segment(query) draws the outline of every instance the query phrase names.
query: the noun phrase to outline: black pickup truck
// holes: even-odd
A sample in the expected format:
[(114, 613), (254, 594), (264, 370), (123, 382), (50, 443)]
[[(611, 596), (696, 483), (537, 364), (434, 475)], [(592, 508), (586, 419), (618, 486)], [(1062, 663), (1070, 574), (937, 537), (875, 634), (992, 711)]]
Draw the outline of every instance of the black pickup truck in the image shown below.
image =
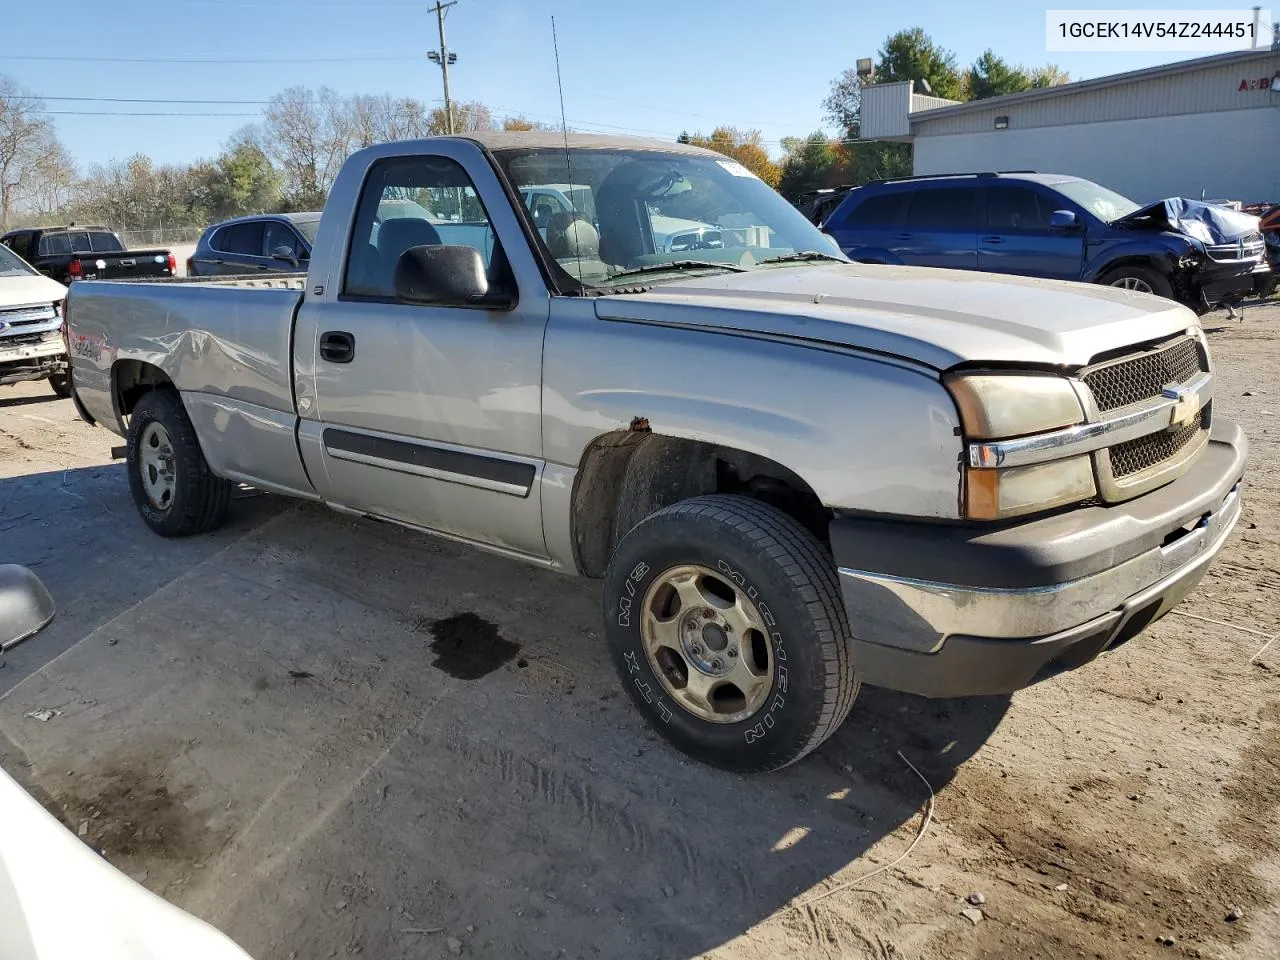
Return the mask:
[(43, 274), (65, 284), (78, 280), (117, 280), (176, 276), (175, 256), (168, 249), (127, 250), (116, 233), (102, 226), (70, 226), (15, 229), (0, 237), (0, 243), (8, 247)]

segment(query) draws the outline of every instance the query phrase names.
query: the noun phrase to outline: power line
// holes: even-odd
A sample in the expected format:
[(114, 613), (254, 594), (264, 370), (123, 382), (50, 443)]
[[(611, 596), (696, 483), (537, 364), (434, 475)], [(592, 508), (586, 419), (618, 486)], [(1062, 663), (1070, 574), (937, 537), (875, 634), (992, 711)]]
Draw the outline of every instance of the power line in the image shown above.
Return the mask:
[[(59, 96), (16, 95), (8, 98), (18, 100), (61, 101), (68, 102), (93, 102), (159, 104), (214, 105), (269, 105), (272, 101), (266, 100), (204, 99), (127, 98), (117, 97)], [(317, 103), (321, 101), (306, 101), (310, 103)]]
[[(134, 98), (112, 97), (17, 95), (11, 99), (58, 101), (56, 102), (210, 106), (269, 106), (273, 100), (167, 98)], [(77, 110), (46, 110), (50, 116), (123, 116), (221, 117), (246, 118), (260, 117), (261, 113), (220, 112)], [(669, 129), (646, 128), (569, 118), (568, 122), (575, 128), (586, 128), (590, 131), (640, 135), (644, 134), (671, 137), (673, 132)], [(505, 117), (525, 117), (536, 120), (559, 121), (559, 116), (498, 105), (488, 105)], [(831, 144), (866, 142), (847, 138), (834, 138), (826, 141)], [(767, 145), (782, 145), (783, 139), (761, 139), (759, 143)], [(443, 103), (439, 97), (422, 102), (429, 103)], [(307, 104), (318, 104), (324, 101), (308, 100)], [(805, 136), (787, 139), (807, 139)]]
[(219, 113), (195, 112), (98, 111), (46, 111), (51, 116), (86, 116), (119, 117), (227, 117), (249, 118), (260, 117), (257, 113)]
[(167, 58), (129, 57), (107, 57), (36, 55), (6, 55), (5, 60), (22, 61), (63, 62), (131, 63), (138, 64), (182, 64), (186, 65), (207, 64), (213, 65), (232, 64), (272, 64), (384, 62), (418, 62), (425, 58), (421, 55), (389, 55), (381, 53), (373, 53), (366, 55), (354, 55), (338, 57), (325, 57), (216, 58), (194, 57)]

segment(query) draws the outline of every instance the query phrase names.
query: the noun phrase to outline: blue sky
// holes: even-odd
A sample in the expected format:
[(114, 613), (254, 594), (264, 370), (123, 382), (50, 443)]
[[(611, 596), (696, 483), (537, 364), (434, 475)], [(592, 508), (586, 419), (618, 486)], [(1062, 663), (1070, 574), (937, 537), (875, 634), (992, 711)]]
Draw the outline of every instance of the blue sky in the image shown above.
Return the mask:
[[(761, 130), (774, 154), (782, 137), (805, 134), (823, 125), (821, 102), (832, 79), (861, 56), (871, 56), (889, 33), (920, 24), (965, 66), (989, 46), (1010, 61), (1032, 65), (1054, 61), (1080, 79), (1193, 56), (1188, 54), (1045, 53), (1044, 6), (1016, 0), (917, 0), (913, 4), (854, 0), (646, 0), (642, 3), (613, 0), (460, 0), (447, 19), (450, 46), (460, 57), (450, 76), (454, 98), (485, 101), (500, 116), (513, 112), (552, 122), (560, 117), (549, 20), (556, 15), (568, 120), (579, 129), (673, 137), (683, 129), (708, 131), (720, 121)], [(435, 101), (441, 97), (439, 70), (424, 59), (436, 42), (435, 20), (424, 3), (403, 0), (167, 0), (75, 8), (74, 29), (56, 29), (57, 8), (33, 3), (7, 4), (0, 70), (43, 97), (51, 111), (201, 113), (205, 116), (55, 116), (60, 136), (82, 166), (142, 152), (168, 163), (215, 155), (231, 132), (254, 119), (258, 105), (81, 103), (69, 97), (264, 100), (290, 85), (330, 86), (343, 93), (389, 93)], [(241, 59), (285, 62), (227, 63), (99, 62), (80, 57)], [(1122, 0), (1126, 8), (1203, 9), (1205, 2)], [(1054, 1), (1052, 8), (1101, 8), (1107, 4)], [(292, 62), (307, 58), (370, 58), (357, 62)], [(1247, 8), (1247, 0), (1221, 5)]]

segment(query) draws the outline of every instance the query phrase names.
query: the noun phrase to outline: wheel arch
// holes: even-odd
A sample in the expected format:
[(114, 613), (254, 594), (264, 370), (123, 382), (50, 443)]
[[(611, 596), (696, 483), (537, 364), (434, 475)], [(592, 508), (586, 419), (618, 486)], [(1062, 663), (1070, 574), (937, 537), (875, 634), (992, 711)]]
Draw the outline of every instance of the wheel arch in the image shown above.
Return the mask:
[(1168, 276), (1177, 268), (1177, 258), (1166, 248), (1143, 245), (1142, 247), (1114, 250), (1088, 264), (1081, 279), (1087, 282), (1099, 282), (1103, 276), (1115, 270), (1129, 266), (1139, 266), (1156, 270)]
[(596, 437), (583, 452), (572, 490), (571, 531), (575, 560), (580, 572), (589, 577), (602, 577), (617, 544), (628, 531), (650, 514), (680, 501), (705, 494), (728, 493), (744, 495), (773, 506), (792, 517), (825, 544), (831, 515), (812, 488), (792, 470), (761, 454), (684, 437), (654, 433), (642, 425), (625, 431), (613, 431)]
[(137, 359), (122, 359), (115, 362), (111, 369), (111, 393), (113, 408), (117, 420), (123, 428), (141, 398), (147, 393), (156, 389), (177, 389), (167, 373), (157, 365)]

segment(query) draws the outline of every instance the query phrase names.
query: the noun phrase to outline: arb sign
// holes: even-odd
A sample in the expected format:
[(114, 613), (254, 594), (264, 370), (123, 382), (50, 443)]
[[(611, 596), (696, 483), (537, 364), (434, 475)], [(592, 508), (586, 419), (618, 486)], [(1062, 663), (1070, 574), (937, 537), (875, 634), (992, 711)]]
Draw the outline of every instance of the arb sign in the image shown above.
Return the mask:
[(1265, 90), (1273, 88), (1280, 89), (1280, 81), (1275, 77), (1261, 77), (1259, 78), (1247, 78), (1240, 81), (1238, 88), (1238, 92)]

